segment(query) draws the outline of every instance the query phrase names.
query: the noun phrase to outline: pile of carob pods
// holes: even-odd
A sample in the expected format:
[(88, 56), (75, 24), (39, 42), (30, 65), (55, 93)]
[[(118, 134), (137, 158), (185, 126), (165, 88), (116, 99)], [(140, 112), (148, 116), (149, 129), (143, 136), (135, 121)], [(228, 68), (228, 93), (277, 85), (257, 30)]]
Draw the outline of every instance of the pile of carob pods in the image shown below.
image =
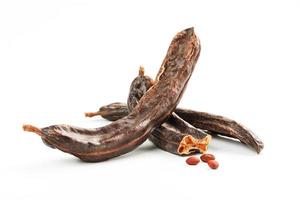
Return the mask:
[[(263, 149), (263, 142), (248, 129), (237, 122), (225, 117), (208, 113), (185, 109), (177, 107), (193, 71), (199, 56), (201, 47), (200, 42), (195, 33), (193, 28), (188, 28), (176, 34), (171, 43), (161, 66), (154, 81), (149, 77), (144, 75), (144, 70), (141, 66), (139, 74), (132, 82), (127, 103), (113, 103), (103, 106), (96, 112), (84, 113), (88, 117), (92, 117), (98, 115), (113, 122), (103, 127), (89, 129), (81, 128), (63, 124), (40, 128), (27, 124), (22, 126), (25, 131), (33, 132), (39, 135), (44, 143), (50, 147), (58, 149), (62, 151), (73, 155), (86, 162), (97, 162), (106, 160), (126, 153), (132, 151), (148, 139), (159, 148), (168, 152), (179, 155), (188, 155), (196, 153), (203, 153), (201, 160), (208, 163), (211, 168), (215, 169), (219, 166), (212, 154), (204, 154), (207, 150), (212, 137), (225, 136), (225, 138), (238, 140), (242, 143), (252, 148), (258, 153)], [(187, 159), (187, 163), (193, 165), (198, 163), (200, 159), (194, 156)]]

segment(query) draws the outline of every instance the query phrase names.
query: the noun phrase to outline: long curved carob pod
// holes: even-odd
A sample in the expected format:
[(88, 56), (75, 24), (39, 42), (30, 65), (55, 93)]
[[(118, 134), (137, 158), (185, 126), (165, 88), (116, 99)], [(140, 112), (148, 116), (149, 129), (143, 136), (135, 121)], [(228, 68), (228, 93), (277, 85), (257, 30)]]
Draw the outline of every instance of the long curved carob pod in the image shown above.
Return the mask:
[[(153, 130), (153, 131), (149, 137), (149, 140), (153, 142), (159, 148), (168, 152), (179, 155), (187, 155), (198, 152), (204, 153), (206, 151), (211, 140), (211, 136), (201, 130), (197, 129), (183, 120), (173, 112), (170, 116), (168, 120), (160, 126)], [(132, 111), (144, 94), (152, 87), (153, 83), (152, 79), (148, 76), (144, 76), (144, 68), (140, 66), (139, 75), (132, 81), (130, 88), (127, 104), (129, 111)]]
[[(176, 108), (175, 113), (184, 120), (189, 123), (195, 127), (203, 130), (207, 130), (213, 136), (220, 135), (240, 140), (241, 142), (254, 149), (259, 154), (264, 147), (263, 142), (250, 130), (236, 121), (226, 117), (205, 112), (200, 112), (192, 110), (184, 109), (180, 108)], [(124, 103), (116, 102), (103, 106), (96, 112), (87, 113), (86, 116), (91, 117), (99, 115), (106, 119), (111, 121), (118, 116), (121, 118), (127, 116), (129, 112), (127, 105)]]
[(106, 126), (93, 129), (87, 129), (66, 125), (54, 125), (40, 129), (30, 125), (23, 125), (24, 131), (34, 132), (39, 135), (52, 146), (60, 150), (73, 155), (84, 161), (91, 162), (101, 161), (121, 155), (133, 150), (147, 139), (152, 131), (166, 120), (174, 110), (179, 102), (197, 61), (200, 53), (200, 43), (192, 27), (178, 33), (174, 38), (171, 43), (166, 56), (159, 71), (155, 84), (146, 93), (141, 99), (138, 104), (129, 115)]

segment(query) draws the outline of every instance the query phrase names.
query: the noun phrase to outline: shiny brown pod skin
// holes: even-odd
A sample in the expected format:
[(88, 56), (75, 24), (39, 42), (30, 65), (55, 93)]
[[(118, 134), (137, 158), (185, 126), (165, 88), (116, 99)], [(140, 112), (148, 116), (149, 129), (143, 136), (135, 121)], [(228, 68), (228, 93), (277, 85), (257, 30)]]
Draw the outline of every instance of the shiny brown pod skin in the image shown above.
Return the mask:
[(203, 153), (207, 151), (209, 144), (211, 140), (211, 136), (203, 131), (195, 128), (183, 120), (173, 112), (169, 119), (159, 127), (155, 129), (149, 137), (149, 140), (158, 147), (163, 150), (173, 154), (182, 155), (189, 155), (195, 153)]
[(68, 125), (55, 125), (39, 129), (30, 125), (24, 125), (23, 128), (26, 131), (35, 132), (48, 142), (52, 146), (60, 150), (73, 155), (84, 161), (91, 162), (96, 162), (101, 161), (121, 155), (131, 151), (137, 147), (145, 141), (153, 130), (164, 122), (174, 110), (179, 102), (196, 64), (200, 53), (200, 43), (194, 32), (194, 28), (189, 28), (178, 33), (173, 39), (168, 50), (160, 69), (155, 83), (140, 100), (138, 104), (129, 115), (106, 126), (92, 129), (88, 129), (80, 128)]
[(191, 124), (196, 127), (213, 132), (216, 134), (225, 136), (237, 139), (248, 146), (253, 148), (258, 153), (260, 153), (264, 146), (263, 142), (250, 130), (240, 123), (236, 122), (236, 121), (223, 116), (217, 115), (212, 114), (204, 112), (199, 112), (191, 110), (185, 109), (177, 108), (175, 112), (183, 119)]
[[(219, 136), (217, 135), (225, 136), (231, 138), (237, 139), (248, 146), (254, 149), (258, 153), (260, 153), (264, 146), (263, 142), (250, 130), (236, 121), (226, 117), (205, 112), (200, 112), (192, 110), (184, 109), (180, 108), (176, 108), (175, 113), (185, 121), (199, 129), (206, 130), (213, 136)], [(111, 103), (113, 104), (106, 105), (101, 107), (102, 110), (105, 110), (105, 113), (118, 113), (118, 115), (123, 117), (127, 116), (129, 112), (126, 104), (122, 103)], [(110, 120), (104, 115), (100, 112), (95, 112), (94, 115), (99, 115), (106, 119)], [(111, 110), (112, 106), (110, 105), (114, 105), (114, 110)]]

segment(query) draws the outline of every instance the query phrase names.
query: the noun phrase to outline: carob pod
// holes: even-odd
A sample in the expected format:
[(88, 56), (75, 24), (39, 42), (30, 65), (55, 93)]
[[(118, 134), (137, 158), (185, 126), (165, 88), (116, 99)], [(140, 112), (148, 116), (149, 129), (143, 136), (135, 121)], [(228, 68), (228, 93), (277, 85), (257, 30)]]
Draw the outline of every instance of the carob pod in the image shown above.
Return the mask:
[(216, 134), (233, 138), (237, 139), (248, 146), (253, 148), (258, 153), (260, 153), (264, 146), (263, 142), (250, 130), (240, 123), (236, 122), (236, 121), (223, 116), (217, 115), (212, 114), (204, 112), (199, 112), (191, 110), (185, 109), (177, 108), (175, 112), (183, 119), (188, 122), (195, 127), (210, 131), (212, 134)]
[[(206, 130), (213, 136), (219, 135), (224, 136), (231, 138), (237, 139), (248, 146), (254, 149), (258, 153), (260, 153), (264, 146), (263, 142), (250, 130), (236, 121), (226, 117), (205, 112), (201, 112), (185, 109), (180, 108), (176, 108), (175, 113), (184, 120), (199, 129)], [(118, 115), (123, 117), (127, 116), (129, 112), (126, 104), (122, 103), (111, 103), (100, 108), (101, 111), (94, 112), (93, 116), (99, 115), (108, 120), (113, 117), (114, 113), (118, 113)], [(109, 118), (105, 116), (111, 116)], [(111, 109), (113, 106), (113, 110)]]
[(211, 140), (211, 136), (203, 131), (195, 128), (183, 120), (173, 112), (169, 119), (159, 127), (155, 129), (149, 137), (149, 140), (161, 149), (174, 154), (181, 155), (187, 155), (198, 152), (203, 153), (208, 150), (208, 146)]
[(200, 43), (192, 27), (178, 33), (174, 38), (171, 43), (166, 56), (159, 71), (156, 81), (153, 85), (140, 100), (138, 104), (129, 115), (106, 126), (92, 129), (88, 129), (80, 128), (68, 125), (55, 125), (39, 129), (31, 125), (23, 125), (24, 131), (34, 132), (38, 134), (52, 146), (60, 150), (73, 155), (84, 161), (91, 162), (101, 161), (121, 155), (133, 150), (147, 139), (152, 131), (166, 120), (175, 109), (179, 102), (197, 61), (200, 53)]
[[(192, 110), (184, 109), (180, 108), (176, 108), (175, 113), (185, 121), (197, 128), (200, 129), (209, 131), (209, 135), (215, 136), (219, 135), (228, 137), (230, 138), (237, 139), (241, 142), (254, 149), (259, 154), (264, 147), (263, 142), (250, 130), (236, 121), (226, 117), (205, 112), (200, 112)], [(93, 112), (94, 116), (99, 115), (108, 120), (111, 120), (107, 116), (113, 117), (113, 113), (118, 113), (118, 115), (123, 117), (127, 116), (129, 112), (126, 103), (113, 103), (100, 107), (101, 111)], [(111, 108), (115, 108), (112, 110)]]

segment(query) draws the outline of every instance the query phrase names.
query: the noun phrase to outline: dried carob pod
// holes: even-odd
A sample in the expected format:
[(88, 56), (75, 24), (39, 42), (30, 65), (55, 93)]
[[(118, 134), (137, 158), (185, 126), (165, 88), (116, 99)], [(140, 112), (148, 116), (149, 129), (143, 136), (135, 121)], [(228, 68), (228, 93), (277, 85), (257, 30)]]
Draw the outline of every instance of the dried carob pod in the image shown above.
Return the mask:
[[(254, 149), (258, 153), (260, 153), (264, 146), (263, 142), (250, 130), (241, 124), (236, 121), (226, 117), (205, 112), (200, 112), (192, 110), (184, 109), (180, 108), (176, 108), (175, 113), (185, 121), (197, 128), (200, 129), (209, 131), (209, 134), (213, 136), (219, 135), (224, 136), (235, 139), (237, 139), (248, 146)], [(108, 120), (111, 120), (105, 116), (114, 113), (118, 113), (118, 115), (123, 117), (127, 116), (129, 112), (126, 103), (112, 103), (101, 107), (101, 110), (105, 110), (106, 115), (103, 115), (103, 112), (94, 112), (94, 116), (99, 115)], [(111, 110), (112, 106), (110, 105), (114, 105), (113, 110)]]
[[(264, 146), (263, 142), (250, 130), (241, 124), (236, 121), (226, 117), (205, 112), (200, 112), (192, 110), (184, 109), (180, 108), (176, 108), (175, 113), (184, 120), (199, 129), (206, 130), (213, 136), (219, 135), (240, 140), (241, 142), (254, 149), (258, 153), (260, 153)], [(94, 112), (94, 116), (99, 115), (108, 120), (111, 120), (105, 116), (114, 113), (118, 113), (119, 116), (125, 117), (129, 112), (126, 103), (112, 103), (101, 107), (101, 111), (105, 111), (106, 115), (103, 115), (103, 112)], [(112, 105), (114, 105), (112, 110)]]
[(185, 109), (177, 108), (175, 112), (183, 119), (188, 122), (195, 127), (210, 131), (216, 134), (233, 138), (237, 139), (248, 146), (253, 148), (258, 154), (263, 149), (264, 145), (262, 141), (250, 130), (240, 123), (236, 122), (236, 121), (223, 116), (217, 115), (212, 114), (204, 112), (199, 112), (191, 110)]
[(149, 137), (149, 140), (161, 149), (174, 154), (181, 155), (187, 155), (198, 152), (203, 153), (208, 150), (208, 146), (211, 140), (211, 136), (203, 131), (194, 127), (183, 120), (177, 115), (173, 112), (169, 119), (159, 127), (155, 129)]
[(60, 150), (73, 155), (84, 161), (93, 162), (101, 161), (124, 154), (134, 149), (145, 141), (153, 130), (165, 121), (175, 109), (179, 102), (197, 61), (200, 53), (200, 43), (192, 27), (177, 34), (172, 41), (169, 48), (166, 56), (163, 62), (156, 80), (154, 84), (140, 100), (138, 104), (129, 115), (106, 126), (93, 129), (87, 129), (75, 127), (67, 125), (55, 125), (39, 129), (31, 125), (24, 125), (23, 128), (26, 131), (34, 132), (38, 134), (52, 146)]

